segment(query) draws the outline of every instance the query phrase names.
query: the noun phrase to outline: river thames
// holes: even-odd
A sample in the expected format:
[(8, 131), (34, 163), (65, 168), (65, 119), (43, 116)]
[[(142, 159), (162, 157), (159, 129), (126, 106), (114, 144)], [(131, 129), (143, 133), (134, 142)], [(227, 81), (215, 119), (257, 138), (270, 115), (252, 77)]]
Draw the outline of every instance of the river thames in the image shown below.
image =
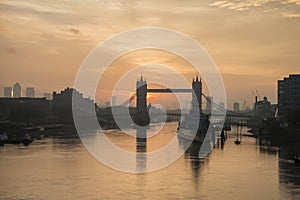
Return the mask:
[[(218, 144), (205, 159), (200, 159), (195, 156), (195, 150), (192, 149), (169, 166), (155, 172), (135, 174), (120, 172), (104, 165), (91, 156), (78, 139), (47, 138), (35, 141), (27, 147), (20, 145), (7, 145), (0, 148), (0, 168), (1, 174), (0, 199), (221, 199), (300, 199), (300, 165), (295, 165), (290, 154), (292, 146), (290, 145), (279, 147), (271, 146), (264, 142), (260, 143), (253, 137), (243, 137), (241, 145), (234, 145), (235, 129), (228, 133), (228, 138), (223, 148)], [(146, 151), (153, 151), (163, 146), (176, 136), (177, 123), (167, 123), (159, 134), (155, 135), (148, 139)], [(120, 147), (129, 151), (133, 151), (137, 149), (135, 138), (125, 134), (118, 130), (110, 130), (105, 133), (112, 142)], [(183, 148), (179, 140), (177, 148)]]

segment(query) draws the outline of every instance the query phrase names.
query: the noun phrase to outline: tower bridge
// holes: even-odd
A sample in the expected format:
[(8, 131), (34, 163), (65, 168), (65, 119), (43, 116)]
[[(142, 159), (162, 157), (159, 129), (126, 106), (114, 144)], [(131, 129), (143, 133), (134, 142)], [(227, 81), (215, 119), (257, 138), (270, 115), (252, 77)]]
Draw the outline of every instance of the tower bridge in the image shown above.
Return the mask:
[[(149, 88), (146, 81), (142, 75), (136, 82), (136, 91), (132, 94), (130, 98), (121, 104), (123, 106), (127, 105), (133, 101), (136, 97), (136, 109), (132, 110), (132, 113), (135, 119), (134, 121), (138, 124), (143, 126), (149, 124), (150, 120), (148, 111), (149, 109), (147, 102), (147, 93), (192, 93), (192, 110), (202, 112), (202, 97), (207, 101), (205, 102), (210, 102), (211, 107), (217, 112), (212, 113), (215, 116), (222, 116), (226, 115), (226, 121), (228, 125), (243, 122), (244, 125), (247, 125), (247, 121), (250, 119), (259, 118), (259, 114), (260, 110), (259, 109), (255, 109), (249, 112), (236, 112), (228, 110), (213, 101), (212, 98), (207, 97), (202, 91), (202, 81), (197, 77), (193, 79), (191, 88), (178, 88), (174, 89), (170, 88)], [(181, 116), (185, 116), (179, 110), (178, 113), (174, 112), (166, 113), (168, 117), (175, 121), (180, 120)], [(210, 115), (210, 113), (207, 114)]]
[(202, 83), (201, 79), (199, 79), (197, 74), (195, 81), (194, 78), (192, 84), (192, 89), (183, 88), (185, 89), (173, 89), (169, 88), (157, 89), (148, 89), (147, 87), (147, 83), (144, 79), (142, 75), (141, 74), (140, 80), (137, 80), (136, 85), (136, 103), (137, 111), (140, 112), (147, 112), (147, 93), (192, 93), (192, 108), (195, 109), (199, 109), (200, 112), (202, 112)]

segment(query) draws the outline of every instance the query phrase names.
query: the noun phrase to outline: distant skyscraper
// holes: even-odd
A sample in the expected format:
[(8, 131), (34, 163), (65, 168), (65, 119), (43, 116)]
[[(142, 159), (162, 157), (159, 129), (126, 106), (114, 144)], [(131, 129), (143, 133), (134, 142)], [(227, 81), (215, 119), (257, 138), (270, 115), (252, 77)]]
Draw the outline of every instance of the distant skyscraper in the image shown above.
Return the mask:
[(27, 87), (26, 90), (26, 97), (33, 98), (35, 98), (35, 91), (33, 87)]
[(12, 98), (12, 87), (4, 87), (4, 97), (7, 98)]
[(21, 97), (21, 86), (18, 82), (14, 84), (13, 89), (13, 98), (17, 98)]
[(112, 96), (112, 106), (116, 106), (116, 96)]
[(52, 99), (52, 94), (50, 93), (44, 93), (44, 98), (45, 96), (46, 100), (52, 100), (53, 98)]
[(233, 105), (233, 111), (235, 112), (239, 112), (239, 103), (238, 102), (234, 102)]
[(110, 107), (110, 102), (108, 101), (106, 102), (105, 103), (105, 107)]

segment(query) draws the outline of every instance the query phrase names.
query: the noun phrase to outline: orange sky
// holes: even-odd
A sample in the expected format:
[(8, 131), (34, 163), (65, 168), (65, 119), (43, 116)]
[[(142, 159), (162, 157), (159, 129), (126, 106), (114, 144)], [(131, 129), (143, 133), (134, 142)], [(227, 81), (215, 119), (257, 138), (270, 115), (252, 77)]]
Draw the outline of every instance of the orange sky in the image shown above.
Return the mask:
[[(63, 0), (42, 1), (34, 0), (0, 0), (0, 61), (0, 88), (13, 85), (17, 80), (24, 87), (35, 87), (37, 95), (41, 96), (45, 92), (59, 91), (68, 86), (72, 86), (76, 73), (87, 54), (98, 44), (115, 34), (134, 28), (153, 26), (173, 29), (188, 35), (194, 39), (206, 49), (221, 71), (226, 89), (228, 104), (230, 108), (233, 101), (246, 102), (250, 106), (254, 99), (252, 91), (257, 89), (262, 96), (268, 96), (272, 102), (276, 103), (276, 88), (277, 80), (292, 73), (300, 73), (300, 0), (253, 0), (237, 1), (233, 0), (223, 1), (205, 0), (201, 1), (195, 0), (168, 0), (162, 1), (150, 0), (128, 1), (94, 0), (79, 1)], [(180, 68), (187, 78), (195, 76), (194, 70), (187, 70), (179, 61), (174, 63), (174, 57), (170, 55), (154, 53), (150, 56), (138, 52), (126, 56), (115, 63), (119, 63), (119, 70), (111, 74), (111, 79), (117, 79), (127, 66), (133, 66), (147, 62), (161, 63)], [(97, 101), (104, 102), (109, 99), (103, 94), (103, 99), (97, 97)], [(0, 89), (1, 97), (4, 89)], [(135, 79), (131, 84), (135, 85)]]

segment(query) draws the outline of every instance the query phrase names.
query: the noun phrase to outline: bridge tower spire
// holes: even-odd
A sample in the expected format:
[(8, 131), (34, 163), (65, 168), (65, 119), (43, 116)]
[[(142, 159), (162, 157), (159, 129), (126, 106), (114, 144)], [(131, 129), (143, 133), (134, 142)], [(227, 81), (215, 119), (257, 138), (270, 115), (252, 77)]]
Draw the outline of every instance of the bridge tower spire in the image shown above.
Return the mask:
[(196, 76), (196, 80), (192, 82), (192, 87), (193, 91), (192, 98), (192, 110), (195, 110), (199, 109), (199, 112), (202, 113), (202, 81), (200, 77), (200, 82), (197, 74)]

